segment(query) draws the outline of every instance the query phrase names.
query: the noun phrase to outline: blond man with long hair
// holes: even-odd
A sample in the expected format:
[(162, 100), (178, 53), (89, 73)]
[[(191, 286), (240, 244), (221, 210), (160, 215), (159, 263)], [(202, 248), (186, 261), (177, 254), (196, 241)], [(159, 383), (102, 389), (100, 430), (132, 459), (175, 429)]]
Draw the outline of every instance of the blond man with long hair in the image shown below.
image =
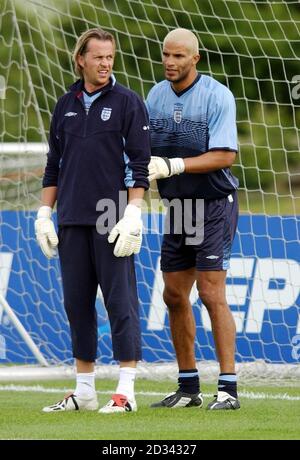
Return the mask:
[[(110, 321), (114, 359), (120, 362), (120, 377), (116, 392), (100, 411), (105, 414), (133, 411), (137, 408), (134, 393), (134, 384), (137, 361), (141, 359), (141, 335), (134, 263), (134, 255), (140, 251), (142, 236), (142, 225), (140, 204), (144, 190), (148, 188), (147, 167), (150, 156), (148, 117), (142, 100), (132, 91), (117, 83), (113, 73), (113, 68), (116, 46), (114, 37), (108, 32), (96, 28), (84, 32), (78, 39), (73, 56), (75, 71), (79, 78), (58, 101), (54, 110), (50, 131), (48, 159), (43, 179), (42, 202), (35, 224), (37, 240), (46, 257), (53, 258), (57, 246), (61, 265), (65, 309), (70, 323), (73, 356), (76, 363), (76, 389), (56, 404), (44, 408), (43, 412), (55, 412), (71, 410), (95, 410), (99, 407), (95, 389), (95, 362), (97, 355), (97, 316), (95, 304), (98, 285), (100, 285)], [(103, 203), (108, 200), (115, 205), (115, 225), (105, 224)], [(57, 200), (58, 235), (50, 216)], [(125, 211), (119, 202), (119, 191), (128, 198)]]

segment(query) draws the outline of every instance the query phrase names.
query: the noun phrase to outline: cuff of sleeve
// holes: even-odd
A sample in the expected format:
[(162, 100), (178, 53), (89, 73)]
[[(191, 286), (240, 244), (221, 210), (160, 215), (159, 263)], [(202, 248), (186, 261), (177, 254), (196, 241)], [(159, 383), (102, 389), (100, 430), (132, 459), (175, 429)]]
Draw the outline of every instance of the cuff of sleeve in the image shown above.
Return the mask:
[(48, 180), (50, 179), (46, 180), (44, 179), (42, 183), (42, 187), (44, 188), (51, 187), (57, 187), (58, 182), (57, 178), (56, 180), (52, 179), (54, 180)]
[(238, 153), (238, 150), (234, 149), (235, 148), (225, 147), (212, 147), (208, 149), (208, 152), (213, 151), (225, 151)]
[(127, 188), (145, 188), (143, 189), (148, 190), (149, 188), (149, 183), (148, 179), (144, 179), (146, 180), (136, 180), (134, 181), (134, 185), (129, 187), (128, 185)]

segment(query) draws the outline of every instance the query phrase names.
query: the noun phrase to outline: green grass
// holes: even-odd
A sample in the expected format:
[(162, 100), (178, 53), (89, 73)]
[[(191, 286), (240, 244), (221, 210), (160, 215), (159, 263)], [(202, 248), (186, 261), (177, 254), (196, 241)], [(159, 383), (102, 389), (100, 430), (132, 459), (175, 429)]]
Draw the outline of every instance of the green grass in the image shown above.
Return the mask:
[[(157, 400), (160, 396), (137, 394), (138, 412), (114, 415), (101, 415), (96, 412), (74, 412), (45, 414), (40, 412), (43, 406), (56, 402), (62, 395), (58, 393), (0, 391), (0, 439), (33, 439), (38, 440), (53, 439), (76, 440), (82, 439), (91, 440), (127, 440), (131, 439), (152, 440), (187, 440), (222, 439), (300, 439), (300, 400), (294, 401), (278, 399), (249, 399), (245, 397), (240, 398), (242, 406), (240, 411), (216, 412), (209, 412), (204, 409), (193, 408), (172, 410), (168, 409), (150, 409), (149, 404)], [(166, 393), (174, 389), (172, 382), (153, 382), (139, 379), (136, 384), (136, 392), (157, 392)], [(299, 388), (250, 387), (246, 388), (241, 386), (240, 391), (248, 390), (257, 393), (263, 392), (269, 395), (284, 394), (299, 396)], [(48, 382), (38, 382), (16, 382), (15, 385), (40, 385), (46, 388), (71, 389), (72, 381)], [(100, 380), (97, 384), (97, 390), (114, 392), (116, 381)], [(202, 385), (202, 391), (213, 395), (216, 386)], [(99, 394), (100, 405), (105, 404), (109, 398), (108, 394)], [(205, 405), (212, 398), (206, 396)], [(1, 383), (0, 390), (7, 384)]]

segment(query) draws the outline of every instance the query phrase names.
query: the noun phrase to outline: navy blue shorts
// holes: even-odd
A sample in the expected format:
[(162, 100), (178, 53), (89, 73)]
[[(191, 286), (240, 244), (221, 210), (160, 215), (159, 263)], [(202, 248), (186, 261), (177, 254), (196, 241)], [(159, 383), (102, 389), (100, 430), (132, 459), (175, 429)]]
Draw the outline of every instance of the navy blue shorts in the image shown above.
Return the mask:
[[(176, 217), (172, 208), (168, 210), (166, 221), (168, 226), (163, 238), (161, 253), (161, 270), (164, 272), (173, 272), (185, 270), (194, 267), (199, 271), (213, 271), (228, 270), (232, 244), (236, 230), (238, 218), (238, 206), (237, 193), (235, 192), (227, 197), (219, 199), (207, 200), (193, 200), (191, 206), (186, 206), (186, 201), (182, 203), (182, 214)], [(183, 225), (185, 219), (187, 224)]]
[(139, 304), (137, 295), (136, 280), (133, 257), (115, 257), (113, 253), (114, 245), (107, 242), (107, 235), (99, 235), (93, 226), (64, 226), (59, 228), (59, 252), (62, 275), (65, 309), (69, 320), (74, 357), (81, 360), (91, 362), (95, 361), (97, 354), (98, 337), (97, 316), (95, 305), (98, 283), (101, 288), (111, 327), (114, 360), (122, 361), (141, 360), (141, 335), (139, 313)]

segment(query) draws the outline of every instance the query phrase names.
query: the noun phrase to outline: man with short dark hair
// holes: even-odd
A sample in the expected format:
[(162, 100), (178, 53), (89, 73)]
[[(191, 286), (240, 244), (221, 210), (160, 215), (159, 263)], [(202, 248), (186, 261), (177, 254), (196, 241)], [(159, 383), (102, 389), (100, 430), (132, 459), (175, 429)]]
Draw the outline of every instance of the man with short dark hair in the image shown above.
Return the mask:
[[(175, 29), (166, 36), (163, 45), (163, 62), (166, 79), (152, 88), (146, 102), (150, 118), (150, 130), (153, 156), (149, 165), (149, 180), (157, 179), (161, 197), (170, 201), (178, 198), (183, 210), (178, 221), (168, 213), (170, 232), (164, 235), (161, 254), (161, 266), (165, 285), (163, 297), (168, 309), (172, 336), (179, 368), (178, 389), (151, 407), (201, 407), (203, 403), (194, 351), (195, 337), (195, 322), (189, 298), (192, 287), (196, 281), (200, 297), (210, 316), (220, 370), (217, 397), (208, 406), (209, 410), (239, 409), (235, 369), (235, 324), (225, 296), (226, 271), (229, 267), (230, 251), (236, 228), (238, 216), (237, 194), (238, 180), (231, 174), (230, 167), (235, 159), (237, 150), (237, 136), (234, 99), (230, 90), (209, 76), (197, 74), (196, 66), (200, 58), (198, 40), (193, 33), (185, 29)], [(187, 200), (192, 202), (191, 216), (187, 207)], [(183, 225), (183, 231), (177, 231)], [(196, 228), (196, 235), (191, 234)]]

